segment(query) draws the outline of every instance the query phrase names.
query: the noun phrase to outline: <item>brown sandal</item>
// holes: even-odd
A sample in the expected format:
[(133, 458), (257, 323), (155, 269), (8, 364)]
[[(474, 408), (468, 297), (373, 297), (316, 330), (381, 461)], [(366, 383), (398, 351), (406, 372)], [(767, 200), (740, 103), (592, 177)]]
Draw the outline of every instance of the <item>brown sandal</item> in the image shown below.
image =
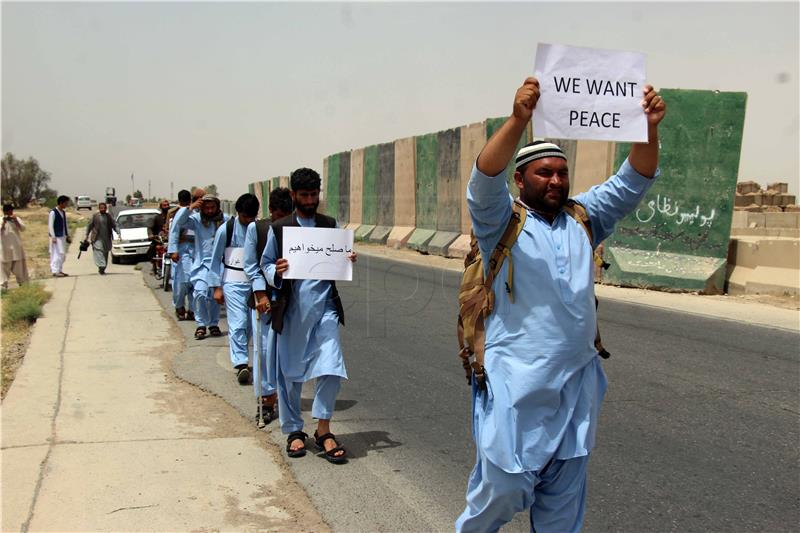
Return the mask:
[(202, 326), (201, 326), (197, 328), (194, 334), (195, 339), (197, 340), (201, 340), (205, 338), (206, 336), (206, 327)]

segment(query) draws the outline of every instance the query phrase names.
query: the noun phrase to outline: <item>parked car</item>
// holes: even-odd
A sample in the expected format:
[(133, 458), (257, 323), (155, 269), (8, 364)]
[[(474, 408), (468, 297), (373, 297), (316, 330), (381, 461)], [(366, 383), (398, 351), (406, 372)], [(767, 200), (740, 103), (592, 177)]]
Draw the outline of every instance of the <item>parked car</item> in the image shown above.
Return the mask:
[(141, 259), (146, 255), (150, 246), (150, 240), (148, 236), (148, 228), (151, 224), (155, 216), (159, 214), (159, 209), (145, 208), (147, 209), (128, 209), (119, 212), (116, 218), (116, 223), (119, 234), (115, 234), (111, 249), (112, 263), (119, 264), (123, 258), (132, 258)]
[(76, 200), (76, 210), (85, 209), (92, 210), (92, 199), (88, 196), (78, 196)]

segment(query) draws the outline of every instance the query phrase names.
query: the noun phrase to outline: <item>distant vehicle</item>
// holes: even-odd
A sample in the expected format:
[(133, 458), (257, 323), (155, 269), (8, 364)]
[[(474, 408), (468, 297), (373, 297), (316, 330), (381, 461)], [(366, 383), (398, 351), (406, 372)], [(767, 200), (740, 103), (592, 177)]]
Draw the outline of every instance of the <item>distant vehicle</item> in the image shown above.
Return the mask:
[(88, 196), (78, 196), (76, 199), (76, 210), (84, 209), (92, 210), (92, 199)]
[(143, 202), (141, 198), (131, 198), (129, 205), (131, 207), (141, 207), (143, 206)]
[(150, 240), (148, 236), (148, 229), (154, 218), (160, 211), (156, 209), (149, 208), (145, 209), (129, 209), (121, 211), (116, 218), (116, 223), (119, 234), (115, 234), (111, 249), (112, 263), (119, 264), (123, 258), (140, 258), (146, 255), (150, 246)]
[(111, 206), (116, 206), (117, 199), (114, 187), (106, 187), (105, 193), (106, 197), (106, 203)]

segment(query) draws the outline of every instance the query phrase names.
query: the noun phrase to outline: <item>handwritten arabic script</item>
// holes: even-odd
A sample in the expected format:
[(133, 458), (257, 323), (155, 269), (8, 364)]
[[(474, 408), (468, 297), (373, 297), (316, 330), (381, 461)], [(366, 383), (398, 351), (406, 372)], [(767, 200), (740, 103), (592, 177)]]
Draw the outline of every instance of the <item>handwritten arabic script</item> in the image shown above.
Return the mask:
[(675, 222), (679, 225), (687, 224), (692, 225), (699, 221), (699, 227), (711, 227), (716, 216), (716, 212), (714, 208), (711, 209), (708, 215), (702, 215), (700, 206), (695, 204), (694, 209), (687, 211), (682, 211), (678, 201), (673, 202), (669, 197), (661, 197), (659, 193), (656, 200), (651, 200), (647, 203), (645, 208), (638, 208), (635, 214), (638, 221), (642, 223), (650, 222), (655, 216), (658, 213), (666, 217), (678, 219)]
[(324, 248), (315, 246), (314, 244), (310, 244), (307, 246), (303, 243), (301, 243), (289, 248), (289, 255), (297, 253), (304, 253), (308, 254), (313, 253), (318, 254), (324, 252), (325, 255), (330, 257), (333, 253), (343, 253), (348, 254), (352, 253), (352, 248), (347, 246), (342, 246), (330, 245)]

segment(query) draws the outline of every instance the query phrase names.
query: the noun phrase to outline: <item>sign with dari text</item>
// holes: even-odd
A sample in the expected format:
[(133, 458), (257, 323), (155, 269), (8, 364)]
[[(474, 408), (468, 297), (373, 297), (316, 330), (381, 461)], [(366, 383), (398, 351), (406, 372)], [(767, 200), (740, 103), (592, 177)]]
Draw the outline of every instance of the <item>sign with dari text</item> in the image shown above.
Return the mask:
[(282, 256), (288, 260), (289, 268), (282, 276), (286, 279), (343, 280), (352, 281), (352, 263), (349, 257), (353, 250), (354, 234), (353, 230), (324, 228), (283, 227), (283, 250)]
[(641, 104), (645, 79), (645, 55), (641, 53), (546, 44), (540, 43), (537, 49), (534, 73), (540, 84), (540, 98), (533, 113), (533, 135), (538, 138), (580, 139), (614, 141), (647, 142), (647, 121)]

